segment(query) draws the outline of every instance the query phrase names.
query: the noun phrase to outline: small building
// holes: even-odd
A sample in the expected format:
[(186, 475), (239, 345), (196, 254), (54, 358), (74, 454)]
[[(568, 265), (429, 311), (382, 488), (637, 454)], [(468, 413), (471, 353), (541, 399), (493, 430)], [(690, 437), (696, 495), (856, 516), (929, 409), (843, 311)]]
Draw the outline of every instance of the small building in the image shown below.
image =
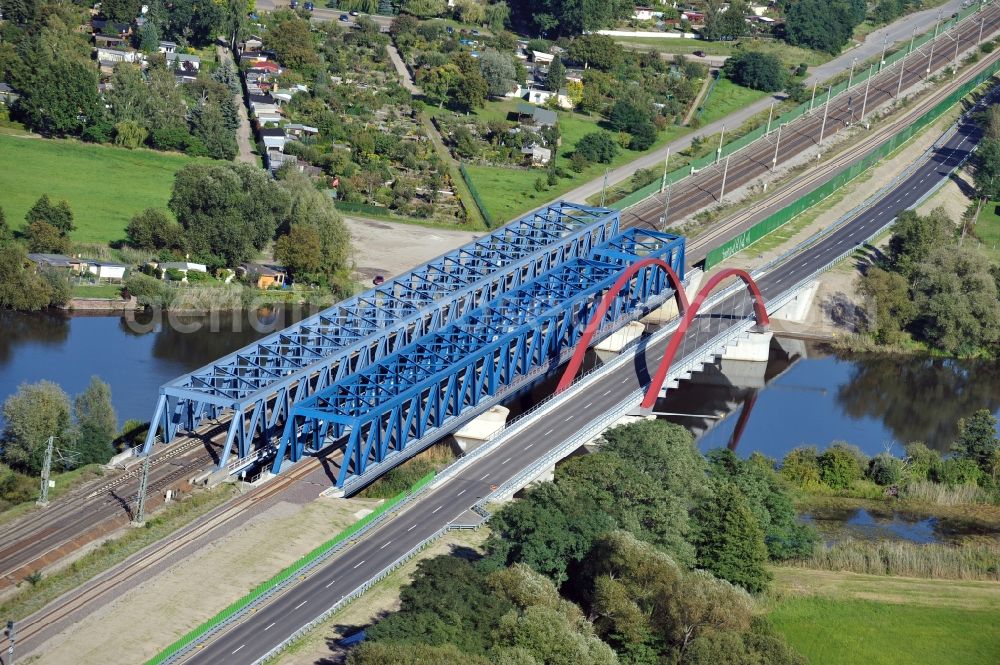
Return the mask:
[(192, 55), (174, 52), (166, 52), (166, 60), (169, 65), (178, 70), (183, 69), (188, 69), (197, 72), (200, 68), (200, 57), (196, 55)]
[(132, 50), (124, 50), (100, 47), (97, 47), (96, 57), (99, 62), (104, 63), (111, 63), (126, 62), (135, 63), (140, 62), (144, 59), (140, 52)]
[(158, 52), (165, 54), (171, 54), (176, 53), (177, 48), (177, 44), (171, 41), (159, 41), (158, 46)]
[(526, 92), (525, 99), (532, 104), (544, 105), (548, 103), (550, 99), (555, 98), (557, 104), (561, 109), (573, 109), (573, 103), (570, 99), (566, 90), (562, 89), (557, 92), (553, 92), (549, 90), (531, 88)]
[(292, 123), (287, 125), (283, 128), (287, 134), (291, 134), (293, 136), (300, 137), (304, 135), (313, 136), (317, 135), (320, 132), (318, 128), (306, 125), (296, 123)]
[(255, 35), (251, 35), (239, 45), (241, 53), (246, 51), (253, 52), (262, 48), (263, 42), (259, 36)]
[(8, 105), (14, 102), (18, 97), (11, 86), (5, 82), (0, 82), (0, 104)]
[(521, 152), (532, 165), (547, 165), (551, 159), (551, 149), (535, 145), (523, 147)]
[(162, 270), (165, 279), (168, 270), (175, 270), (181, 272), (183, 275), (182, 281), (187, 281), (187, 274), (190, 272), (198, 272), (207, 274), (208, 270), (205, 264), (196, 263), (188, 261), (179, 261), (175, 262), (166, 262), (159, 264), (152, 262), (149, 264), (153, 267)]
[(554, 58), (553, 54), (536, 51), (531, 51), (531, 56), (532, 62), (539, 64), (549, 64), (553, 62)]
[(549, 126), (555, 126), (558, 122), (558, 116), (556, 112), (551, 110), (537, 107), (530, 104), (522, 103), (517, 105), (517, 110), (519, 117), (526, 116), (530, 116), (530, 122), (540, 127)]
[(283, 128), (277, 128), (266, 127), (259, 129), (259, 135), (262, 142), (268, 150), (276, 149), (282, 152), (288, 139)]
[(287, 270), (282, 266), (271, 264), (243, 263), (240, 267), (240, 271), (255, 283), (256, 287), (260, 289), (277, 288), (284, 287), (287, 281)]
[(118, 49), (123, 49), (128, 46), (127, 41), (122, 37), (115, 35), (108, 35), (96, 34), (94, 37), (94, 42), (97, 47)]
[(38, 253), (29, 253), (27, 257), (37, 268), (50, 269), (62, 269), (80, 272), (85, 269), (86, 263), (76, 258), (60, 254)]
[(126, 270), (126, 265), (110, 262), (91, 260), (87, 260), (87, 272), (96, 276), (98, 280), (105, 279), (109, 281), (122, 281)]

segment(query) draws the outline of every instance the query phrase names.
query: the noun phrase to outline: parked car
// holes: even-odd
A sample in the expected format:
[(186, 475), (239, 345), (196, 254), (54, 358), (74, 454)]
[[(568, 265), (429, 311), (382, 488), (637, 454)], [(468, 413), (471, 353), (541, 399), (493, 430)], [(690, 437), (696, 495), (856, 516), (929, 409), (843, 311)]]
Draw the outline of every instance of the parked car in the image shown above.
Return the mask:
[(298, 6), (298, 0), (290, 0), (290, 6), (292, 9), (296, 9)]
[(701, 50), (697, 50), (693, 52), (693, 55), (699, 57), (706, 57), (706, 53)]
[(480, 35), (480, 31), (476, 29), (473, 29), (472, 31), (472, 35), (476, 36)]
[(344, 22), (348, 22), (350, 17), (346, 14), (341, 14), (339, 18), (339, 21)]
[(351, 11), (350, 14), (352, 16), (359, 16), (359, 12), (357, 11)]
[(305, 2), (304, 4), (304, 8), (308, 11), (312, 12), (314, 9), (314, 3), (312, 2)]

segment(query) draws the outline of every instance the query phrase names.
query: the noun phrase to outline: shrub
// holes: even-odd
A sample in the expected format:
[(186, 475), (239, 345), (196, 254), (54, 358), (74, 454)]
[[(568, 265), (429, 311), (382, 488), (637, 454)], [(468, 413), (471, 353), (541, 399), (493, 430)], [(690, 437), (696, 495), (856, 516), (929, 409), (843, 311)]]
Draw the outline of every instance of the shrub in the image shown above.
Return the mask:
[(165, 270), (165, 275), (168, 280), (173, 281), (183, 281), (185, 277), (184, 271), (174, 268), (169, 268)]
[(786, 85), (786, 73), (780, 59), (773, 55), (754, 51), (748, 51), (729, 58), (725, 63), (724, 70), (727, 77), (737, 84), (757, 90), (772, 92), (780, 90)]
[(145, 306), (153, 306), (165, 304), (166, 300), (166, 290), (161, 281), (153, 277), (145, 275), (141, 273), (133, 271), (124, 281), (124, 287), (131, 295), (136, 297), (139, 303)]
[(906, 475), (906, 470), (905, 463), (899, 459), (886, 452), (882, 452), (869, 461), (868, 478), (878, 485), (883, 486), (891, 486), (900, 485), (903, 481)]
[(910, 478), (914, 480), (926, 480), (930, 478), (937, 467), (941, 462), (941, 458), (938, 452), (927, 447), (925, 443), (919, 441), (910, 443), (905, 446), (907, 471)]
[(948, 458), (935, 468), (932, 479), (939, 483), (945, 484), (949, 486), (956, 486), (966, 484), (975, 484), (980, 480), (981, 470), (974, 460), (961, 458)]
[(979, 48), (982, 53), (987, 54), (991, 53), (995, 50), (996, 46), (993, 42), (986, 42), (981, 44)]
[(815, 447), (798, 447), (789, 452), (782, 462), (780, 474), (787, 480), (798, 486), (803, 487), (821, 484), (819, 464), (817, 460), (818, 454)]
[(841, 443), (836, 443), (831, 446), (818, 457), (818, 462), (820, 477), (824, 483), (835, 489), (848, 489), (857, 481), (863, 478), (863, 461), (864, 457), (856, 447)]
[(618, 153), (618, 147), (615, 140), (609, 132), (605, 131), (596, 131), (588, 134), (582, 137), (578, 142), (576, 146), (575, 153), (579, 153), (587, 160), (591, 162), (610, 163)]

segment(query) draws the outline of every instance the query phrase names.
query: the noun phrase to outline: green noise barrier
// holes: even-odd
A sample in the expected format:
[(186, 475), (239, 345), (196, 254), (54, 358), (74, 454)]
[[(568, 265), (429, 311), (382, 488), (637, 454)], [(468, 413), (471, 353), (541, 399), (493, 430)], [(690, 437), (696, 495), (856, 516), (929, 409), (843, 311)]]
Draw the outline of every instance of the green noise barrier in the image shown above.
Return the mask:
[(911, 124), (891, 137), (887, 142), (876, 148), (859, 161), (823, 184), (792, 203), (747, 229), (734, 238), (709, 252), (705, 260), (706, 270), (748, 247), (827, 197), (884, 158), (928, 125), (935, 121), (956, 103), (995, 74), (1000, 68), (1000, 62), (996, 62), (957, 89)]

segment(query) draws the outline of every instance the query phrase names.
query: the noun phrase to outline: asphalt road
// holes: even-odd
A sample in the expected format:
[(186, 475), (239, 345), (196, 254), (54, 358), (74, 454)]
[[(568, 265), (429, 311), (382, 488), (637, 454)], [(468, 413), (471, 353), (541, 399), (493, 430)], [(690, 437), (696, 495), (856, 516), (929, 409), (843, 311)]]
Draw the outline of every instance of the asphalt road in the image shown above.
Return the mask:
[[(584, 396), (562, 401), (547, 415), (526, 426), (501, 447), (471, 462), (464, 470), (415, 502), (412, 506), (314, 571), (304, 580), (192, 654), (188, 661), (216, 665), (249, 663), (255, 661), (426, 538), (448, 525), (467, 523), (470, 508), (491, 490), (520, 472), (644, 385), (666, 346), (666, 339), (638, 354), (635, 361), (598, 379)], [(965, 121), (951, 139), (878, 202), (822, 240), (780, 264), (756, 281), (766, 300), (772, 300), (817, 269), (860, 244), (944, 178), (970, 152), (982, 132), (973, 122)], [(733, 314), (750, 312), (746, 297), (739, 293), (700, 313), (689, 331), (677, 362), (694, 353), (699, 340), (706, 340), (734, 324)]]

